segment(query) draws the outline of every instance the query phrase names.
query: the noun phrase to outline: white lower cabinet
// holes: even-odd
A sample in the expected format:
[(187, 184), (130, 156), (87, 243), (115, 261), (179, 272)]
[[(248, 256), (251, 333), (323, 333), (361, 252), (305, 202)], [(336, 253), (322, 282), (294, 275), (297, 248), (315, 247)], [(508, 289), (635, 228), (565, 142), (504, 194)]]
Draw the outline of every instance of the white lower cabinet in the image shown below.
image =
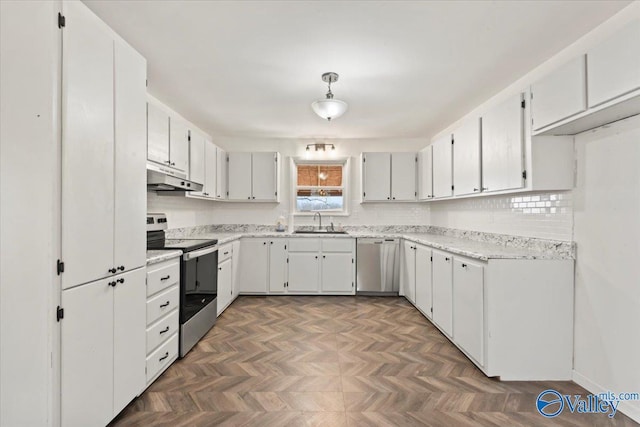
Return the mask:
[(320, 271), (319, 267), (320, 263), (318, 252), (294, 252), (290, 251), (288, 255), (289, 259), (288, 276), (288, 284), (287, 286), (288, 292), (297, 293), (318, 293), (319, 289), (319, 275)]
[(416, 244), (415, 257), (415, 306), (426, 316), (430, 319), (432, 319), (432, 252), (430, 248), (424, 245)]
[(416, 285), (415, 281), (416, 255), (415, 256), (416, 248), (416, 244), (410, 241), (404, 240), (402, 244), (400, 282), (401, 295), (405, 296), (412, 304), (415, 304), (415, 293)]
[(452, 257), (450, 254), (433, 249), (432, 255), (433, 259), (432, 269), (433, 267), (433, 320), (449, 337), (453, 336), (453, 288)]
[(232, 258), (227, 258), (218, 262), (217, 288), (217, 315), (220, 316), (225, 309), (231, 304), (233, 298), (232, 291)]
[(178, 358), (179, 309), (180, 295), (179, 283), (180, 279), (180, 258), (175, 258), (170, 260), (148, 266), (147, 270), (146, 309), (146, 381), (147, 387)]
[(353, 294), (355, 291), (355, 239), (334, 239), (322, 239), (322, 248), (321, 269), (320, 273), (321, 281), (321, 292), (335, 294)]
[(282, 289), (286, 281), (286, 267), (287, 239), (277, 238), (247, 238), (241, 240), (240, 245), (242, 252), (242, 256), (234, 257), (239, 259), (239, 269), (238, 274), (239, 286), (238, 293), (253, 294), (265, 294), (277, 289)]
[(484, 362), (483, 354), (484, 346), (484, 265), (456, 257), (453, 263), (453, 322), (454, 326), (453, 337), (455, 342), (472, 358), (482, 366)]
[(62, 426), (106, 425), (134, 398), (143, 390), (145, 383), (144, 367), (145, 363), (145, 268), (132, 271), (62, 291), (61, 299), (64, 310), (61, 331), (61, 414)]

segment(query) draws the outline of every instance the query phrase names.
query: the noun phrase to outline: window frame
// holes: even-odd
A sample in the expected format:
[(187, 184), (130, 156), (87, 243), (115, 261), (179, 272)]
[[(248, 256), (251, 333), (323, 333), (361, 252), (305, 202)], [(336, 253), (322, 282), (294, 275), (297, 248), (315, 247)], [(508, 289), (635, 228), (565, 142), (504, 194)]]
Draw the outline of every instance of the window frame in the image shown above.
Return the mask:
[[(328, 159), (308, 159), (300, 157), (291, 157), (290, 166), (290, 189), (291, 193), (290, 202), (290, 211), (296, 216), (312, 216), (317, 212), (332, 216), (350, 216), (350, 157), (340, 157)], [(342, 166), (342, 176), (343, 206), (342, 210), (299, 211), (297, 208), (297, 191), (299, 187), (297, 182), (298, 172), (298, 165), (338, 165)], [(300, 186), (300, 188), (311, 188), (308, 186)], [(315, 185), (310, 187), (315, 188)]]

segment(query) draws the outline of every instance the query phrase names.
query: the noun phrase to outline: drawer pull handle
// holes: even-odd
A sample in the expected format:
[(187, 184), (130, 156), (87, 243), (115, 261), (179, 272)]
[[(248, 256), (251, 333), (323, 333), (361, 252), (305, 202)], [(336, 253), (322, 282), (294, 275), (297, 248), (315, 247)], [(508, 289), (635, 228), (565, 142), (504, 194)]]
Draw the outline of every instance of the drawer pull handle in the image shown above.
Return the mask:
[(445, 257), (445, 261), (448, 261), (446, 262), (450, 261), (450, 258), (449, 257)]
[(225, 255), (229, 254), (229, 252), (227, 251), (222, 254)]
[(161, 335), (169, 331), (170, 329), (170, 327), (168, 326), (163, 330), (159, 331), (160, 336)]
[(172, 276), (168, 275), (164, 277), (160, 277), (162, 278), (159, 280), (164, 281), (170, 279), (170, 277)]
[(162, 304), (161, 303), (160, 308), (162, 308), (166, 307), (170, 305), (170, 301), (168, 301), (164, 304)]
[(467, 264), (463, 263), (460, 265), (464, 268), (467, 267)]
[(169, 354), (168, 352), (165, 352), (165, 355), (158, 360), (161, 361), (162, 361), (168, 358)]

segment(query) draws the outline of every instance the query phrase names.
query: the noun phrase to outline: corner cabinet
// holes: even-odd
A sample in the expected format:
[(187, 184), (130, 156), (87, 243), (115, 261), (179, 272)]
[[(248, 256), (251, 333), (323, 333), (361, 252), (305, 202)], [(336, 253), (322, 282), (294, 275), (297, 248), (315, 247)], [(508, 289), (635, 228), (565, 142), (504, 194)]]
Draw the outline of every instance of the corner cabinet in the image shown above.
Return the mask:
[(388, 153), (382, 152), (368, 152), (361, 155), (362, 163), (362, 186), (363, 190), (362, 197), (362, 202), (395, 201), (415, 201), (417, 197), (417, 154), (413, 152)]
[(228, 200), (232, 201), (279, 202), (279, 168), (280, 158), (279, 153), (273, 152), (229, 152), (227, 155), (227, 163), (228, 179), (227, 184)]
[(271, 290), (284, 289), (285, 283), (287, 240), (279, 238), (245, 238), (240, 241), (240, 246), (242, 254), (239, 258), (238, 285), (238, 292), (245, 294), (268, 294)]

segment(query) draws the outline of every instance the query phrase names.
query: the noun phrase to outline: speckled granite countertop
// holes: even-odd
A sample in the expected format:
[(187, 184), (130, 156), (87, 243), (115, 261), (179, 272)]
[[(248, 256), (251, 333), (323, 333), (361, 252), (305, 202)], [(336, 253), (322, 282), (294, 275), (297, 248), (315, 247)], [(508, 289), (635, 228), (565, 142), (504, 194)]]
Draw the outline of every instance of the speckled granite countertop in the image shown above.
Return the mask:
[[(574, 255), (572, 243), (566, 242), (559, 242), (536, 239), (530, 239), (513, 236), (503, 236), (499, 240), (491, 235), (473, 236), (477, 239), (436, 233), (415, 233), (400, 231), (381, 231), (351, 230), (346, 234), (294, 234), (285, 232), (240, 230), (236, 232), (223, 230), (219, 232), (199, 229), (191, 233), (183, 234), (183, 237), (218, 239), (218, 244), (222, 245), (241, 238), (393, 238), (404, 239), (467, 257), (485, 261), (492, 259), (550, 259), (554, 260), (573, 259)], [(484, 236), (489, 236), (482, 240), (478, 240)]]
[(181, 250), (147, 250), (147, 265), (151, 265), (179, 257), (183, 254)]

